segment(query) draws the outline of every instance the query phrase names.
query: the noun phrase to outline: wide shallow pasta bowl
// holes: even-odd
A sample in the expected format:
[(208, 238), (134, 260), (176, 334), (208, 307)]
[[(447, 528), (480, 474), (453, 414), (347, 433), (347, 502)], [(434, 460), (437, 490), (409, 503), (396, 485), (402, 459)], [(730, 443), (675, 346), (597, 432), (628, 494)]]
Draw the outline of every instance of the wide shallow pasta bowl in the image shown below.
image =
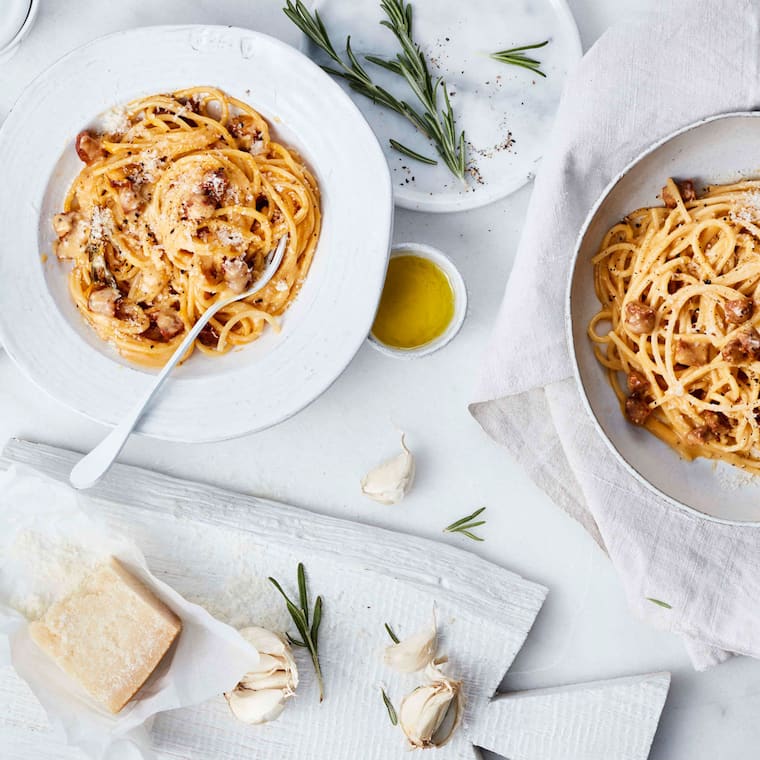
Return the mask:
[(97, 40), (65, 56), (26, 89), (0, 131), (0, 160), (5, 170), (0, 189), (0, 214), (5, 232), (0, 260), (0, 339), (11, 357), (37, 385), (64, 404), (97, 421), (114, 425), (152, 380), (151, 373), (127, 363), (86, 324), (76, 311), (67, 289), (68, 266), (52, 255), (52, 215), (60, 210), (66, 190), (81, 167), (72, 145), (77, 133), (109, 109), (137, 97), (194, 86), (215, 86), (250, 104), (268, 120), (277, 139), (301, 153), (320, 184), (323, 227), (313, 264), (298, 297), (281, 320), (281, 333), (269, 329), (258, 341), (217, 358), (195, 354), (175, 373), (140, 425), (141, 432), (158, 438), (187, 441), (220, 440), (260, 430), (284, 420), (319, 396), (342, 372), (367, 337), (383, 286), (392, 230), (392, 193), (388, 167), (376, 138), (352, 101), (321, 69), (296, 50), (266, 35), (230, 27), (183, 26), (134, 29)]
[(672, 504), (723, 521), (734, 523), (760, 523), (760, 479), (730, 465), (701, 458), (690, 462), (683, 459), (671, 448), (644, 429), (634, 426), (623, 417), (617, 398), (607, 379), (606, 372), (596, 359), (587, 332), (588, 323), (600, 308), (594, 289), (591, 259), (597, 253), (605, 232), (628, 213), (640, 207), (659, 204), (658, 195), (668, 177), (694, 178), (697, 185), (727, 183), (760, 176), (760, 162), (752, 151), (752, 146), (760, 145), (760, 112), (718, 115), (685, 127), (657, 143), (626, 167), (609, 185), (591, 211), (580, 233), (571, 270), (566, 308), (568, 338), (576, 376), (585, 405), (597, 429), (619, 460), (634, 477)]

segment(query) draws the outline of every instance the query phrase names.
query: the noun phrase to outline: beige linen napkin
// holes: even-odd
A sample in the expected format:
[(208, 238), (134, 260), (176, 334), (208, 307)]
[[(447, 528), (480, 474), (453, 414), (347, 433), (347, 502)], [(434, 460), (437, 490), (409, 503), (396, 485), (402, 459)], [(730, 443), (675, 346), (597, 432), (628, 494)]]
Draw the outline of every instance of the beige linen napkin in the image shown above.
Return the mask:
[[(472, 413), (488, 433), (507, 447), (537, 483), (561, 506), (578, 520), (608, 552), (624, 583), (630, 605), (640, 617), (684, 637), (695, 667), (702, 670), (736, 653), (760, 656), (760, 528), (735, 527), (707, 521), (668, 505), (637, 483), (616, 461), (588, 419), (573, 379), (564, 326), (564, 297), (576, 236), (591, 206), (612, 178), (651, 143), (684, 125), (716, 113), (760, 107), (760, 4), (750, 0), (666, 2), (660, 10), (614, 26), (590, 49), (567, 84), (551, 140), (537, 178), (515, 264), (486, 356)], [(653, 605), (646, 597), (665, 599), (673, 606), (670, 610)]]

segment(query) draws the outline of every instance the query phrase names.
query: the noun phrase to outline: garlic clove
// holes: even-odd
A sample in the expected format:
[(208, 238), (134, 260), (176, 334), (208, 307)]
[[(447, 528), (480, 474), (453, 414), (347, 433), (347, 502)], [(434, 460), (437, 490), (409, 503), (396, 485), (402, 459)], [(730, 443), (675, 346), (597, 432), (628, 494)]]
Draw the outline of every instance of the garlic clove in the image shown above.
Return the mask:
[(258, 626), (241, 629), (240, 634), (259, 651), (259, 661), (256, 667), (246, 673), (233, 691), (225, 695), (231, 710), (236, 717), (247, 723), (255, 724), (275, 720), (284, 708), (286, 700), (294, 694), (298, 684), (298, 670), (289, 645), (281, 636)]
[(252, 668), (249, 672), (256, 673), (268, 674), (282, 668), (282, 656), (276, 656), (264, 653), (260, 649), (260, 657), (258, 665)]
[(246, 689), (253, 690), (266, 690), (271, 689), (292, 690), (292, 680), (289, 674), (284, 670), (277, 670), (266, 674), (246, 674), (240, 682), (239, 686)]
[(463, 710), (463, 700), (461, 692), (461, 682), (442, 676), (440, 680), (416, 688), (402, 700), (398, 713), (399, 723), (412, 748), (442, 747), (450, 740), (459, 724)]
[(281, 654), (286, 650), (287, 646), (286, 642), (279, 636), (275, 633), (264, 628), (256, 626), (253, 626), (240, 629), (240, 634), (255, 648), (261, 653), (267, 653), (273, 655)]
[(380, 503), (388, 505), (395, 504), (402, 500), (413, 484), (415, 473), (415, 459), (405, 444), (405, 437), (402, 433), (401, 440), (402, 452), (373, 469), (369, 471), (361, 481), (361, 489), (363, 494)]
[(418, 671), (429, 666), (435, 657), (437, 646), (437, 629), (434, 615), (432, 625), (397, 643), (392, 644), (385, 648), (384, 661), (387, 666), (400, 673), (410, 673)]
[(280, 715), (285, 705), (286, 697), (281, 689), (270, 689), (253, 691), (236, 687), (232, 692), (225, 694), (229, 707), (235, 717), (248, 724), (259, 724), (274, 720)]

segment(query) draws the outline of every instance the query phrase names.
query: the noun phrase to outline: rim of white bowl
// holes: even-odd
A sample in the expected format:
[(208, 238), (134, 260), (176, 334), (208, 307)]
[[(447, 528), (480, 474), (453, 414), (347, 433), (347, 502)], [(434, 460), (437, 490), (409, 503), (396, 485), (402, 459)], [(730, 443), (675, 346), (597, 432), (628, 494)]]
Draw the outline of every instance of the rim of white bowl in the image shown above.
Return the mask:
[(0, 48), (0, 61), (4, 60), (9, 57), (12, 53), (16, 51), (17, 47), (28, 34), (32, 27), (36, 17), (39, 6), (39, 0), (30, 0), (29, 9), (25, 19), (15, 35), (4, 47)]
[(370, 332), (368, 338), (371, 345), (381, 353), (395, 358), (406, 359), (417, 358), (431, 354), (443, 348), (458, 334), (465, 320), (467, 309), (467, 290), (463, 277), (449, 256), (433, 246), (424, 243), (406, 242), (393, 245), (389, 259), (405, 255), (413, 254), (429, 260), (436, 264), (446, 276), (454, 294), (454, 314), (447, 328), (439, 337), (420, 346), (408, 349), (391, 347), (383, 343)]

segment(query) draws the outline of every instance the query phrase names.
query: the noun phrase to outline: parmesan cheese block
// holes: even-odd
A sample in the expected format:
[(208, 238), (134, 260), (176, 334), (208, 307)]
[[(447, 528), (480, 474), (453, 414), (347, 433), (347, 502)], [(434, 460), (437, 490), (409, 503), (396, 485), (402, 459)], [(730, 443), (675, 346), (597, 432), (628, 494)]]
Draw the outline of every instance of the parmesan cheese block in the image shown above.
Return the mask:
[(30, 624), (30, 636), (56, 663), (65, 672), (76, 680), (99, 702), (115, 714), (119, 712), (148, 679), (181, 631), (181, 621), (172, 611), (114, 558), (91, 573), (74, 592), (53, 604), (40, 620)]

